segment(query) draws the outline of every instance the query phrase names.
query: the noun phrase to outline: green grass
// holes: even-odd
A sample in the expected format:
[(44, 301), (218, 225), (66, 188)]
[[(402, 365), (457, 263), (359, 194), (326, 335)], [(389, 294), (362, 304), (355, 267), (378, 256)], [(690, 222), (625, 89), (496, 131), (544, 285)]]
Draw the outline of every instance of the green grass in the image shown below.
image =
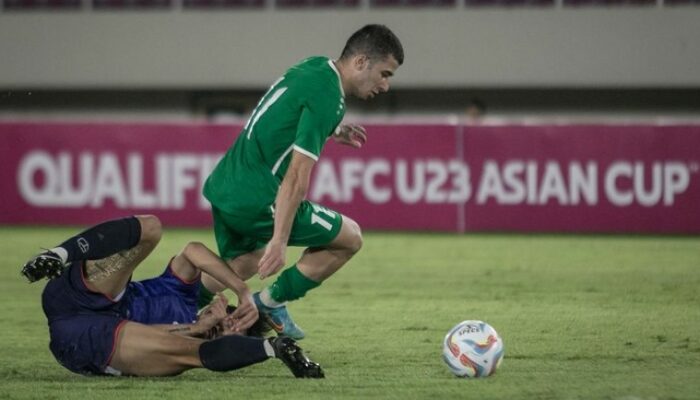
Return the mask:
[[(30, 398), (55, 399), (220, 399), (268, 398), (273, 399), (413, 399), (697, 399), (700, 395), (700, 240), (696, 237), (537, 236), (511, 235), (365, 234), (365, 247), (350, 264), (304, 299), (290, 306), (292, 313), (309, 336), (302, 343), (311, 356), (325, 367), (327, 379), (319, 381), (295, 380), (276, 359), (238, 372), (222, 374), (199, 370), (164, 379), (122, 378), (86, 378), (72, 374), (58, 365), (48, 350), (48, 333), (40, 302), (41, 284), (28, 285), (18, 276), (18, 267), (41, 246), (52, 246), (75, 230), (55, 228), (0, 228), (1, 269), (5, 278), (0, 283), (2, 325), (0, 337), (0, 399)], [(482, 319), (495, 326), (507, 346), (504, 361), (496, 375), (487, 379), (465, 380), (453, 377), (441, 361), (441, 342), (449, 327), (464, 319)], [(214, 245), (209, 231), (167, 230), (159, 247), (137, 272), (136, 279), (155, 275), (187, 240), (197, 240)], [(255, 289), (263, 284), (255, 277), (250, 283)]]

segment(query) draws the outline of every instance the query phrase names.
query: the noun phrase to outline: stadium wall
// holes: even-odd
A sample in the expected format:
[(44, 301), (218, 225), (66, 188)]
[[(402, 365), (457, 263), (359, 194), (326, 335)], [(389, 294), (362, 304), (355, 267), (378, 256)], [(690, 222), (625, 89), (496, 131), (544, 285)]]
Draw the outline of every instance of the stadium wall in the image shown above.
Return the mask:
[[(308, 198), (352, 216), (366, 229), (465, 232), (506, 231), (521, 232), (689, 233), (700, 234), (700, 125), (533, 125), (473, 126), (456, 124), (398, 125), (366, 125), (371, 138), (361, 151), (329, 143), (314, 170)], [(240, 130), (239, 125), (102, 123), (5, 123), (0, 123), (0, 190), (2, 197), (0, 224), (87, 224), (132, 213), (154, 213), (170, 226), (209, 226), (211, 221), (207, 202), (199, 195), (206, 177)]]
[(317, 54), (337, 56), (347, 37), (360, 26), (369, 22), (385, 23), (396, 31), (406, 47), (406, 64), (396, 78), (395, 86), (417, 88), (506, 87), (546, 88), (550, 87), (675, 88), (700, 87), (700, 7), (651, 7), (598, 8), (456, 9), (375, 10), (364, 7), (359, 9), (304, 10), (282, 11), (271, 9), (232, 11), (132, 11), (0, 12), (0, 88), (4, 90), (21, 89), (97, 89), (265, 87), (283, 72), (284, 68), (306, 56)]

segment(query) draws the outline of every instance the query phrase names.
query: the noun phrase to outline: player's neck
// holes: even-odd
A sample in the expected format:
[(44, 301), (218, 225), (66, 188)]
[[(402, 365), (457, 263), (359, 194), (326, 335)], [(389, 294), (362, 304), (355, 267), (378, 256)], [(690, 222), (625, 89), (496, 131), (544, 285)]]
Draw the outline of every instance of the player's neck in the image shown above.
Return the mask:
[(350, 76), (348, 68), (349, 67), (339, 60), (332, 60), (332, 64), (333, 63), (340, 76), (340, 83), (342, 87), (345, 94), (352, 93), (351, 88), (350, 80)]

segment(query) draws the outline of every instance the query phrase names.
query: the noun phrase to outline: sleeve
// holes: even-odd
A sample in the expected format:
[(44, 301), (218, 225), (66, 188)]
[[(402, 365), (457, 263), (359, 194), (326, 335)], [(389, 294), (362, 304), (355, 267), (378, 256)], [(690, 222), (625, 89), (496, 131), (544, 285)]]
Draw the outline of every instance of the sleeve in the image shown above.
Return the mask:
[(306, 155), (316, 161), (320, 155), (323, 146), (329, 136), (337, 126), (338, 115), (339, 99), (328, 98), (330, 96), (308, 96), (303, 103), (301, 115), (294, 144), (294, 150)]

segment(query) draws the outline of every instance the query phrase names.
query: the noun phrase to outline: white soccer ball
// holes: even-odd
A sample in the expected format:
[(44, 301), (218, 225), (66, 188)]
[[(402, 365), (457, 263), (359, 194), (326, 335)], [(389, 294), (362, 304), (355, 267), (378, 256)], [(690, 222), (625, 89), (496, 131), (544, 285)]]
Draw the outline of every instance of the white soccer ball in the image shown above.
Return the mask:
[(473, 320), (468, 320), (460, 323), (450, 330), (445, 337), (443, 345), (443, 359), (452, 373), (459, 377), (471, 378), (486, 377), (492, 375), (500, 365), (504, 352), (504, 343), (493, 327), (483, 321)]

